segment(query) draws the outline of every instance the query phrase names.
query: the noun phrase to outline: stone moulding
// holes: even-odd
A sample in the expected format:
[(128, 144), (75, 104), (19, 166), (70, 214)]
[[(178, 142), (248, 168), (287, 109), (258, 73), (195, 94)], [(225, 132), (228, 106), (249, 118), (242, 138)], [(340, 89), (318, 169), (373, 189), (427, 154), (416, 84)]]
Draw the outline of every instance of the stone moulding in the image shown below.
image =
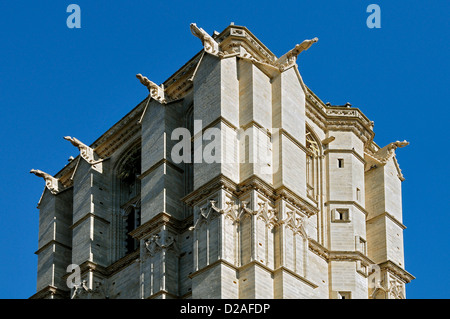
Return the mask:
[(374, 262), (368, 257), (362, 253), (357, 251), (331, 251), (326, 248), (312, 238), (308, 238), (309, 250), (314, 253), (328, 262), (333, 261), (360, 261), (362, 265), (367, 266), (374, 264)]
[(46, 249), (52, 246), (53, 245), (57, 245), (66, 249), (71, 250), (72, 250), (72, 247), (69, 246), (53, 239), (48, 242), (40, 247), (33, 253), (37, 255)]
[(367, 223), (372, 222), (380, 218), (386, 217), (396, 224), (399, 228), (403, 230), (407, 228), (404, 224), (392, 215), (387, 212), (383, 212), (385, 213), (380, 213), (380, 214), (374, 217), (370, 217), (369, 215), (369, 219), (366, 220)]
[(110, 224), (110, 221), (107, 220), (91, 212), (89, 212), (87, 213), (76, 221), (71, 225), (68, 227), (72, 230), (78, 226), (82, 223), (90, 218), (93, 218), (104, 223), (105, 224)]
[(70, 291), (63, 290), (54, 286), (49, 285), (38, 292), (29, 298), (30, 299), (69, 299), (70, 295)]
[(406, 283), (408, 283), (414, 279), (415, 279), (415, 277), (404, 269), (393, 262), (389, 260), (378, 264), (381, 270), (386, 270), (394, 275)]
[(166, 226), (176, 232), (180, 233), (186, 231), (193, 223), (193, 216), (188, 217), (183, 220), (179, 220), (175, 218), (171, 215), (165, 212), (160, 212), (154, 217), (137, 228), (130, 233), (131, 236), (136, 239), (139, 240), (143, 239), (155, 230), (163, 226)]
[(160, 166), (162, 165), (166, 165), (177, 171), (181, 173), (184, 173), (184, 170), (179, 167), (171, 161), (165, 158), (160, 160), (138, 176), (138, 178), (142, 180), (144, 178), (149, 175), (149, 174)]
[[(263, 44), (246, 28), (241, 26), (230, 25), (214, 39), (219, 43), (220, 48), (226, 56), (228, 54), (238, 53), (247, 54), (247, 56), (260, 62), (275, 66), (275, 62), (277, 61), (277, 57)], [(244, 49), (246, 51), (240, 51), (240, 48)]]
[(219, 189), (224, 189), (238, 197), (240, 197), (250, 190), (256, 190), (271, 200), (274, 201), (281, 199), (285, 200), (304, 213), (309, 217), (318, 213), (320, 209), (308, 200), (303, 198), (285, 186), (280, 186), (279, 188), (275, 189), (260, 178), (254, 175), (239, 184), (232, 181), (224, 175), (219, 175), (181, 199), (186, 204), (192, 207), (212, 194)]
[(334, 130), (341, 131), (351, 131), (364, 142), (366, 149), (370, 147), (373, 142), (374, 134), (373, 129), (374, 125), (358, 108), (342, 107), (336, 107), (328, 106), (321, 101), (309, 88), (307, 88), (306, 99), (306, 114), (308, 118), (326, 132)]

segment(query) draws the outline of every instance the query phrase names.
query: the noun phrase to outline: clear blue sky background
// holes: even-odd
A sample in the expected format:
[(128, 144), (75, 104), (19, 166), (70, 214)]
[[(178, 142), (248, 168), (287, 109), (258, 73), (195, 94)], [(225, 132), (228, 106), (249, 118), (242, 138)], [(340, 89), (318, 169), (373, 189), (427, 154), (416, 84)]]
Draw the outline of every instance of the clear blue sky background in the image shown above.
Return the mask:
[[(211, 34), (214, 30), (221, 31), (231, 22), (248, 27), (275, 55), (280, 56), (302, 41), (317, 36), (320, 41), (300, 56), (299, 67), (305, 82), (323, 101), (335, 104), (353, 103), (375, 122), (376, 142), (381, 146), (397, 140), (407, 139), (412, 144), (397, 151), (397, 157), (406, 179), (403, 183), (403, 197), (405, 260), (407, 270), (418, 278), (407, 285), (407, 298), (449, 298), (449, 240), (448, 141), (449, 29), (450, 0), (418, 1), (355, 0), (327, 1), (320, 0), (296, 1), (93, 1), (23, 1), (0, 1), (0, 133), (2, 154), (0, 158), (0, 243), (0, 298), (27, 298), (36, 292), (38, 213), (36, 206), (44, 186), (43, 180), (28, 173), (33, 167), (55, 175), (66, 163), (69, 156), (77, 156), (76, 149), (62, 137), (70, 134), (89, 145), (147, 96), (147, 92), (134, 75), (140, 72), (160, 84), (201, 49), (201, 42), (190, 33), (189, 24), (194, 22)], [(366, 25), (366, 8), (371, 2), (381, 6), (381, 29), (369, 29)], [(70, 29), (66, 27), (67, 5), (75, 3), (81, 7), (81, 29)]]

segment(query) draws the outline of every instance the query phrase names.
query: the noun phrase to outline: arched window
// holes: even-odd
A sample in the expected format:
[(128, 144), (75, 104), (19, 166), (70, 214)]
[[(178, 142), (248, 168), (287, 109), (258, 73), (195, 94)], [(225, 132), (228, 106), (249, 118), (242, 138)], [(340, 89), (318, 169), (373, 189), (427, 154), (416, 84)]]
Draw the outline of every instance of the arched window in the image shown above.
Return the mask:
[(141, 192), (141, 183), (139, 177), (141, 173), (141, 150), (140, 143), (126, 152), (122, 157), (117, 168), (117, 193), (120, 216), (117, 221), (117, 231), (118, 257), (120, 258), (136, 250), (139, 246), (139, 241), (136, 240), (129, 234), (140, 225), (141, 209), (141, 202), (140, 198)]
[(306, 144), (307, 150), (306, 168), (307, 196), (315, 201), (318, 201), (319, 197), (319, 182), (320, 162), (321, 148), (320, 143), (311, 130), (307, 126), (306, 131)]

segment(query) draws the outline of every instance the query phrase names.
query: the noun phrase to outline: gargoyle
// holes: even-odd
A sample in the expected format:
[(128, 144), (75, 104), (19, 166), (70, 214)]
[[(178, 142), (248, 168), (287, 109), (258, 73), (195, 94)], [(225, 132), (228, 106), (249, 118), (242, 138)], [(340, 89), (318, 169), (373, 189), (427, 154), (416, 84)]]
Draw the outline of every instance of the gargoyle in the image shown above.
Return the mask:
[(308, 50), (314, 43), (318, 42), (318, 38), (316, 36), (315, 38), (308, 40), (304, 40), (301, 44), (297, 44), (294, 49), (293, 49), (289, 52), (294, 56), (296, 57), (297, 56), (303, 51)]
[(33, 169), (29, 172), (31, 173), (39, 177), (40, 177), (44, 178), (45, 182), (45, 185), (49, 191), (53, 194), (57, 194), (59, 191), (59, 180), (49, 174), (44, 172), (40, 170)]
[(144, 86), (146, 86), (149, 91), (151, 97), (161, 103), (165, 103), (166, 102), (164, 88), (159, 86), (153, 82), (151, 81), (146, 77), (141, 74), (137, 74), (136, 76)]
[(279, 66), (282, 71), (295, 63), (298, 55), (303, 51), (308, 50), (314, 43), (318, 42), (318, 38), (316, 36), (315, 38), (308, 40), (304, 40), (301, 44), (297, 44), (294, 48), (278, 59), (277, 63)]
[(397, 148), (401, 148), (410, 144), (405, 140), (403, 141), (399, 141), (393, 142), (387, 145), (379, 150), (375, 153), (376, 158), (377, 158), (383, 162), (385, 162), (391, 157), (395, 155), (395, 151)]
[(217, 42), (205, 31), (201, 28), (198, 28), (196, 24), (191, 22), (190, 27), (191, 33), (198, 38), (201, 39), (205, 52), (212, 54), (217, 56), (219, 52), (219, 46)]
[(80, 152), (80, 156), (84, 159), (90, 164), (93, 165), (99, 163), (103, 161), (103, 159), (97, 160), (95, 160), (94, 155), (94, 150), (76, 138), (75, 137), (65, 136), (64, 139), (70, 141), (72, 145), (73, 145), (78, 148)]

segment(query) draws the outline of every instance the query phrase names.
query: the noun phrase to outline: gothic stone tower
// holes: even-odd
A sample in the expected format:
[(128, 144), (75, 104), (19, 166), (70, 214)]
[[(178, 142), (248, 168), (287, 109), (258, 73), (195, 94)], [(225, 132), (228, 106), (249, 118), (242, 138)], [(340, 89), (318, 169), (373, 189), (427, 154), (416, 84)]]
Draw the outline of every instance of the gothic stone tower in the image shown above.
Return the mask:
[(306, 40), (278, 58), (245, 27), (230, 25), (223, 32), (210, 35), (192, 23), (191, 32), (202, 41), (203, 49), (160, 86), (139, 74), (138, 79), (149, 89), (149, 96), (90, 146), (72, 137), (66, 137), (81, 153), (53, 177), (37, 169), (31, 172), (45, 179), (46, 185), (38, 206), (40, 213), (39, 230), (37, 292), (32, 298), (405, 298), (405, 284), (415, 277), (405, 271), (402, 230), (401, 184), (403, 178), (394, 151), (408, 142), (395, 142), (380, 148), (374, 141), (373, 123), (358, 109), (348, 104), (340, 106), (325, 104), (304, 84), (297, 65), (297, 58), (302, 51), (315, 48), (318, 39)]

